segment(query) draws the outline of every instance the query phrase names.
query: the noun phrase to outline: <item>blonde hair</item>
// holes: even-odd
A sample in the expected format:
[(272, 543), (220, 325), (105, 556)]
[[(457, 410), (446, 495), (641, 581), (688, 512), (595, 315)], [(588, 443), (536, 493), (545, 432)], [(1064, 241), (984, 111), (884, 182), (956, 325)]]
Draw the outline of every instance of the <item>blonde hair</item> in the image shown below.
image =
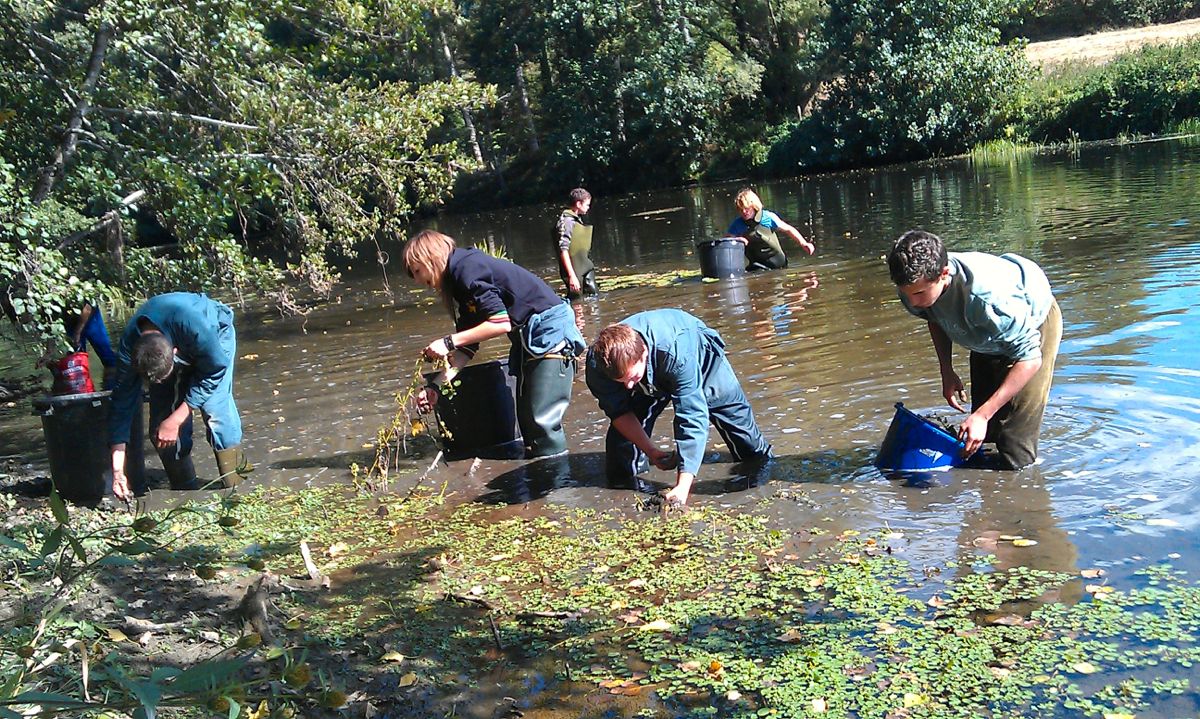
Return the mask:
[(455, 240), (449, 236), (434, 230), (426, 229), (413, 236), (404, 246), (402, 257), (405, 268), (410, 278), (414, 276), (414, 268), (423, 267), (429, 272), (441, 294), (444, 303), (453, 317), (454, 305), (452, 293), (443, 280), (451, 253), (456, 249)]
[(757, 212), (763, 209), (763, 203), (757, 194), (749, 188), (744, 188), (738, 192), (735, 201), (735, 205), (739, 210), (748, 208), (752, 208)]

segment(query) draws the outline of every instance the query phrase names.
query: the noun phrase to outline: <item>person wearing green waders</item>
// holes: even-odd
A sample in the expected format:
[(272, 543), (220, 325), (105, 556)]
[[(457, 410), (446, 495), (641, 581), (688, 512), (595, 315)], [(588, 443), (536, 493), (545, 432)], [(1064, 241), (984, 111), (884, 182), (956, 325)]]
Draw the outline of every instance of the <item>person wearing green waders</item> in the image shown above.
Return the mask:
[(574, 300), (586, 295), (598, 294), (595, 269), (590, 256), (593, 226), (584, 223), (583, 217), (589, 212), (592, 196), (585, 188), (575, 188), (569, 194), (571, 205), (560, 213), (554, 233), (561, 279), (566, 287), (568, 299)]
[(964, 412), (965, 386), (951, 364), (953, 343), (970, 349), (971, 411), (957, 432), (965, 444), (964, 456), (971, 457), (984, 442), (995, 442), (997, 455), (980, 456), (970, 465), (991, 469), (1020, 469), (1037, 460), (1039, 434), (1062, 333), (1062, 316), (1044, 271), (1032, 261), (1012, 253), (997, 256), (980, 252), (948, 252), (938, 235), (915, 229), (897, 238), (887, 257), (889, 271), (905, 310), (926, 321), (940, 368), (943, 395), (951, 407)]
[(776, 213), (765, 209), (761, 200), (753, 190), (744, 187), (736, 197), (734, 201), (740, 215), (732, 221), (726, 236), (746, 243), (747, 270), (752, 271), (786, 268), (789, 262), (778, 238), (778, 232), (792, 237), (810, 256), (815, 250), (815, 245), (803, 237), (800, 232), (780, 218)]
[[(562, 420), (570, 399), (577, 359), (587, 349), (569, 304), (538, 277), (523, 268), (475, 249), (457, 247), (453, 238), (432, 230), (423, 230), (411, 238), (403, 249), (403, 262), (408, 275), (422, 285), (440, 292), (446, 309), (456, 319), (456, 331), (429, 343), (421, 352), (427, 360), (445, 360), (450, 367), (433, 381), (436, 385), (446, 382), (473, 358), (480, 342), (507, 334), (512, 342), (508, 370), (517, 379), (516, 402), (517, 418), (529, 458), (554, 456), (568, 451)], [(423, 411), (437, 401), (437, 392), (422, 390), (416, 402)]]
[(155, 296), (139, 307), (129, 321), (118, 346), (117, 375), (109, 417), (109, 441), (112, 457), (114, 495), (128, 501), (139, 488), (131, 488), (124, 474), (125, 454), (134, 413), (141, 411), (143, 378), (149, 382), (150, 412), (150, 434), (173, 489), (196, 489), (198, 484), (192, 459), (192, 409), (200, 409), (216, 458), (222, 486), (234, 487), (249, 470), (240, 447), (243, 429), (233, 395), (236, 336), (231, 308), (202, 294), (176, 292)]

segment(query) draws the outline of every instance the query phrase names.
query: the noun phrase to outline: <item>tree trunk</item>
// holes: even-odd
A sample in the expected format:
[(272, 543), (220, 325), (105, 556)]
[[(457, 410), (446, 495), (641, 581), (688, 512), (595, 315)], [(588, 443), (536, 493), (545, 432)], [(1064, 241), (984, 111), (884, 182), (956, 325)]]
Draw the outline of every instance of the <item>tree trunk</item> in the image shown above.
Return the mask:
[(91, 106), (91, 97), (99, 78), (108, 45), (113, 35), (113, 28), (105, 22), (95, 32), (91, 54), (83, 83), (77, 95), (77, 100), (63, 137), (50, 163), (42, 169), (32, 195), (32, 200), (36, 205), (46, 200), (56, 183), (62, 177), (66, 165), (72, 158), (76, 150), (78, 135), (82, 127), (84, 119)]
[[(484, 165), (484, 160), (473, 118), (468, 108), (462, 107), (461, 112), (468, 137), (468, 143), (476, 161), (480, 166)], [(443, 27), (439, 25), (438, 30), (439, 39), (450, 76), (455, 79), (459, 76), (453, 54)]]
[(518, 98), (521, 114), (525, 122), (526, 127), (529, 134), (528, 147), (531, 153), (537, 153), (540, 148), (540, 144), (529, 101), (519, 47), (514, 43), (516, 88), (518, 92)]
[(617, 84), (617, 95), (615, 99), (615, 134), (618, 143), (623, 144), (626, 140), (626, 120), (624, 96), (620, 88), (623, 75), (621, 61), (621, 57), (618, 55), (614, 57), (614, 64), (616, 72)]

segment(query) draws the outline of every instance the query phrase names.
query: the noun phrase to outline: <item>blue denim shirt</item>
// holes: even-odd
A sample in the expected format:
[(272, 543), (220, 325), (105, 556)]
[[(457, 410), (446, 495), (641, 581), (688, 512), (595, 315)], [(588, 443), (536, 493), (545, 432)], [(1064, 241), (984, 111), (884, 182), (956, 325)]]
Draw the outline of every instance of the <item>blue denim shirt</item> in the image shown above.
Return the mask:
[(113, 391), (109, 425), (110, 445), (128, 442), (133, 411), (138, 410), (143, 378), (134, 371), (131, 365), (132, 348), (141, 334), (137, 324), (144, 317), (158, 327), (176, 349), (178, 358), (191, 367), (194, 379), (184, 399), (190, 407), (201, 407), (211, 397), (221, 378), (233, 369), (234, 360), (221, 346), (218, 334), (221, 321), (231, 321), (230, 308), (201, 294), (185, 293), (169, 293), (153, 297), (140, 306), (127, 324), (118, 347), (117, 382)]
[(903, 293), (899, 293), (901, 301), (911, 314), (939, 325), (954, 343), (979, 353), (1003, 356), (1015, 361), (1041, 358), (1041, 328), (1054, 301), (1049, 281), (1039, 266), (1030, 260), (1015, 254), (994, 255), (978, 252), (949, 253), (950, 283), (936, 302), (930, 308), (915, 308), (909, 305)]
[(636, 389), (629, 390), (621, 383), (609, 378), (598, 365), (592, 351), (588, 353), (585, 373), (587, 385), (608, 417), (616, 418), (630, 412), (630, 398), (637, 392), (669, 397), (674, 407), (674, 434), (681, 461), (680, 470), (694, 474), (700, 470), (708, 435), (709, 413), (703, 371), (703, 357), (706, 352), (723, 352), (724, 344), (719, 335), (694, 316), (677, 309), (663, 309), (638, 313), (620, 321), (636, 331), (646, 343), (648, 354), (645, 377)]

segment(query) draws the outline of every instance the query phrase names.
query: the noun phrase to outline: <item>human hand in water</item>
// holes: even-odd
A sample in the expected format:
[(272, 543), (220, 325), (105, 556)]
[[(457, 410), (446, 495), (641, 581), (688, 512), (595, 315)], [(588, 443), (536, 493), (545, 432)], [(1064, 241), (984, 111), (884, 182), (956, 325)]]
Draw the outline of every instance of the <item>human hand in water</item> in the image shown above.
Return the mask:
[(664, 495), (664, 500), (668, 506), (681, 507), (686, 505), (694, 479), (694, 475), (684, 472), (680, 472), (675, 486)]
[(811, 256), (815, 251), (815, 244), (801, 236), (799, 240), (799, 243), (804, 250)]

